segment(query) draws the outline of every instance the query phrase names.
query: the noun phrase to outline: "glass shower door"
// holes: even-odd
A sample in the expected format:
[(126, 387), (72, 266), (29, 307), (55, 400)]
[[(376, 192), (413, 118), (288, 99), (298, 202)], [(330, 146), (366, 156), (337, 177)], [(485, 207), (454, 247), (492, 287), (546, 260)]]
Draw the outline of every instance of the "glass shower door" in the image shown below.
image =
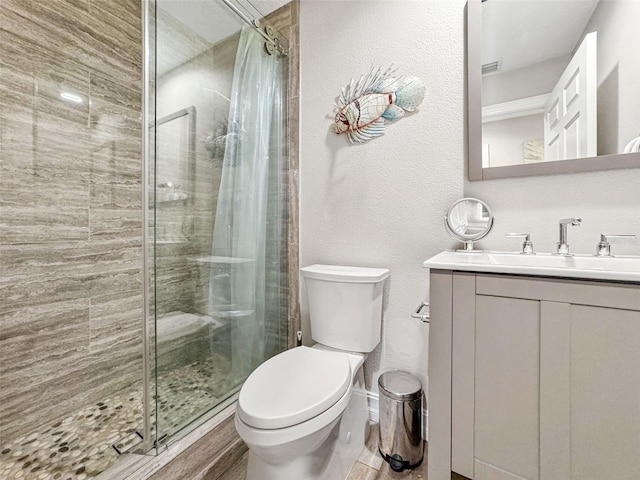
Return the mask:
[(155, 93), (155, 116), (150, 132), (153, 146), (153, 272), (155, 328), (155, 433), (157, 446), (178, 438), (232, 400), (246, 377), (260, 362), (286, 348), (287, 331), (286, 302), (287, 174), (287, 155), (284, 135), (287, 57), (267, 54), (263, 38), (219, 0), (156, 0), (155, 5), (155, 72), (152, 89)]

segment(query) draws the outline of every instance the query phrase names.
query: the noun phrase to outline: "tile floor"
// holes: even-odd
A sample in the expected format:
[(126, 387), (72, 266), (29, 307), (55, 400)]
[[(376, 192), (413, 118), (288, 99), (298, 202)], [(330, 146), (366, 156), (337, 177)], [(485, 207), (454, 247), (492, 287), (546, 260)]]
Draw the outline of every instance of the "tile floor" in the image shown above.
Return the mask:
[[(427, 466), (426, 455), (422, 464), (417, 468), (413, 470), (406, 470), (399, 473), (393, 471), (380, 455), (377, 448), (378, 435), (377, 424), (374, 424), (371, 429), (370, 434), (359, 458), (346, 480), (394, 480), (398, 479), (411, 480), (427, 480)], [(223, 475), (219, 480), (245, 480), (246, 476), (246, 466), (248, 454), (245, 454), (242, 459)]]
[[(111, 397), (84, 408), (74, 414), (21, 437), (0, 443), (0, 480), (83, 480), (95, 477), (110, 467), (119, 456), (114, 446), (125, 452), (141, 443), (141, 438), (135, 433), (142, 430), (142, 391), (136, 390)], [(185, 421), (218, 403), (217, 396), (229, 389), (228, 362), (221, 358), (216, 361), (197, 362), (163, 372), (158, 387), (158, 425), (161, 431), (171, 431), (183, 425)], [(156, 427), (154, 417), (152, 429)]]
[(427, 456), (425, 450), (425, 457), (421, 465), (415, 469), (399, 472), (395, 472), (390, 468), (388, 463), (382, 458), (378, 450), (378, 424), (373, 424), (366, 442), (358, 460), (352, 469), (347, 480), (392, 480), (396, 479), (415, 480), (427, 480)]
[[(141, 392), (135, 391), (128, 394), (118, 395), (105, 399), (59, 421), (43, 426), (39, 430), (8, 442), (4, 442), (0, 448), (0, 478), (4, 480), (82, 480), (96, 476), (117, 460), (118, 455), (112, 445), (122, 442), (121, 449), (127, 449), (129, 443), (138, 443), (141, 439), (134, 433), (142, 425), (142, 399)], [(121, 440), (126, 437), (126, 444)]]

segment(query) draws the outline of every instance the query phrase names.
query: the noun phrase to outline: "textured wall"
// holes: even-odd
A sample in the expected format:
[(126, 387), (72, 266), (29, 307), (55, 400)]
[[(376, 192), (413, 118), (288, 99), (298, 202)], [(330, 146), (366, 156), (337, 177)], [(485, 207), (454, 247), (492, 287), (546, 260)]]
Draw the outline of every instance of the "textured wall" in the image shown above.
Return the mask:
[[(445, 233), (441, 217), (452, 202), (466, 194), (487, 200), (497, 218), (494, 231), (479, 244), (481, 248), (516, 250), (519, 242), (504, 238), (504, 233), (515, 231), (531, 232), (537, 250), (550, 252), (558, 234), (557, 219), (569, 216), (583, 216), (583, 227), (570, 227), (569, 238), (573, 251), (590, 254), (600, 233), (640, 232), (640, 169), (472, 182), (467, 181), (464, 43), (465, 1), (342, 1), (309, 1), (301, 3), (301, 265), (320, 262), (390, 267), (391, 275), (385, 294), (383, 341), (364, 366), (369, 387), (377, 391), (376, 378), (380, 372), (400, 367), (426, 378), (428, 327), (410, 318), (409, 313), (428, 294), (427, 272), (420, 267), (423, 260), (457, 244)], [(421, 75), (428, 85), (427, 97), (418, 113), (386, 127), (386, 135), (363, 145), (350, 147), (328, 130), (332, 102), (349, 80), (367, 71), (370, 64), (383, 65), (396, 64), (402, 73)], [(306, 343), (310, 343), (306, 294), (303, 285), (301, 303)], [(640, 254), (640, 241), (614, 245), (618, 253)]]
[[(386, 267), (392, 272), (384, 295), (383, 342), (370, 356), (365, 365), (366, 383), (376, 391), (378, 373), (398, 368), (410, 371), (426, 380), (429, 326), (409, 317), (410, 313), (428, 294), (428, 273), (420, 266), (425, 259), (454, 244), (443, 229), (442, 216), (447, 207), (461, 196), (464, 174), (464, 8), (464, 0), (404, 1), (301, 1), (301, 159), (300, 163), (301, 219), (301, 265), (320, 263)], [(343, 137), (328, 131), (333, 119), (332, 109), (335, 98), (351, 79), (367, 72), (371, 65), (396, 65), (400, 74), (421, 76), (427, 85), (427, 96), (419, 111), (387, 126), (385, 135), (364, 145), (348, 146)], [(303, 285), (301, 304), (305, 342), (310, 343), (306, 294)]]
[[(496, 218), (494, 229), (485, 239), (479, 242), (479, 248), (513, 251), (520, 249), (520, 239), (506, 239), (504, 233), (519, 232), (531, 233), (535, 251), (553, 252), (555, 247), (552, 243), (558, 240), (558, 219), (576, 216), (583, 218), (581, 227), (568, 227), (568, 238), (572, 253), (594, 254), (600, 233), (633, 233), (640, 235), (640, 169), (622, 170), (495, 180), (476, 182), (465, 182), (465, 196), (473, 196), (484, 200), (492, 209)], [(612, 254), (640, 254), (640, 240), (624, 241), (612, 246)]]
[[(64, 1), (3, 0), (0, 4), (0, 178), (0, 439), (8, 440), (118, 390), (128, 387), (142, 378), (142, 355), (141, 234), (142, 230), (141, 89), (141, 2), (89, 0)], [(66, 101), (59, 96), (63, 91), (80, 95), (82, 102)]]
[[(593, 253), (600, 233), (640, 233), (640, 168), (616, 171), (584, 173), (471, 182), (465, 181), (465, 196), (477, 196), (486, 201), (494, 211), (496, 221), (494, 231), (480, 243), (481, 248), (517, 251), (520, 245), (519, 239), (505, 239), (504, 234), (517, 231), (531, 233), (535, 250), (542, 252), (554, 251), (553, 242), (558, 240), (558, 219), (576, 216), (583, 217), (582, 227), (569, 227), (569, 243), (574, 253)], [(584, 34), (599, 28), (598, 37), (599, 98), (598, 102), (599, 146), (610, 145), (613, 131), (613, 144), (616, 145), (618, 129), (626, 131), (627, 141), (640, 132), (637, 119), (640, 112), (637, 101), (628, 101), (630, 89), (636, 88), (639, 69), (638, 61), (631, 61), (629, 55), (636, 55), (629, 40), (638, 34), (633, 22), (640, 10), (639, 2), (600, 2)], [(640, 254), (640, 240), (613, 245), (612, 252), (622, 254)], [(622, 95), (627, 101), (618, 102), (611, 97), (611, 92)], [(486, 78), (485, 83), (495, 82), (500, 76)], [(494, 85), (494, 89), (505, 91), (504, 86)]]

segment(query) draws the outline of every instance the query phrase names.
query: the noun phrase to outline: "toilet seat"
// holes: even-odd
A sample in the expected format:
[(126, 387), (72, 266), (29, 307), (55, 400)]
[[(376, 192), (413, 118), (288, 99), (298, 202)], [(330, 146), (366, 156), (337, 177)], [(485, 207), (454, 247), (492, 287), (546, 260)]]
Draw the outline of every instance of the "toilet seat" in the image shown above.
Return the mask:
[(247, 425), (259, 429), (271, 430), (289, 427), (299, 424), (319, 415), (328, 410), (344, 397), (351, 385), (352, 377), (349, 359), (345, 354), (301, 346), (281, 353), (270, 359), (257, 368), (244, 383), (238, 399), (237, 412), (239, 419)]

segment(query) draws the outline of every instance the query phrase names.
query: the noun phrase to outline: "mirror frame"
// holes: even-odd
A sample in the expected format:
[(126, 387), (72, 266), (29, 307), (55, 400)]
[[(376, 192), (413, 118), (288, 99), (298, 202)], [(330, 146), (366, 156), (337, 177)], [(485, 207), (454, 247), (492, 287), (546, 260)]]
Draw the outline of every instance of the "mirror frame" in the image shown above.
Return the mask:
[(481, 73), (482, 25), (482, 0), (467, 0), (466, 32), (467, 36), (467, 109), (468, 144), (468, 176), (471, 181), (565, 173), (572, 173), (631, 168), (640, 168), (640, 153), (615, 154), (584, 158), (487, 168), (482, 168), (482, 77)]

